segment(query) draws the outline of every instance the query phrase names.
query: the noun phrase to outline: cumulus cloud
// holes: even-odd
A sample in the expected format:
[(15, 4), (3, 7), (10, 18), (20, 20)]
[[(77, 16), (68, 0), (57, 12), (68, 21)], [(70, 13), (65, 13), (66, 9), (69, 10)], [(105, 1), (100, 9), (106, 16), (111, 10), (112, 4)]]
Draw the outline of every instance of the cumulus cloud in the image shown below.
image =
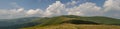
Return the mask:
[(28, 15), (40, 14), (42, 13), (42, 10), (41, 9), (37, 9), (35, 10), (31, 9), (26, 12), (27, 16)]
[[(65, 4), (63, 4), (59, 1), (56, 1), (56, 3), (51, 4), (53, 5), (48, 5), (50, 6), (46, 9), (45, 14), (45, 16), (49, 16), (62, 15), (76, 15), (80, 16), (85, 15), (91, 16), (96, 15), (100, 15), (102, 13), (100, 9), (102, 8), (99, 7), (95, 5), (97, 4), (89, 2), (78, 5), (80, 6), (75, 6), (71, 8), (67, 8)], [(77, 5), (77, 2), (73, 1), (72, 0), (71, 4), (76, 3)], [(69, 4), (71, 3), (69, 2), (68, 2)]]
[(28, 17), (33, 16), (31, 17), (38, 15), (38, 16), (42, 14), (42, 10), (40, 9), (32, 10), (34, 9), (26, 10), (23, 8), (18, 8), (20, 9), (16, 9), (4, 10), (0, 10), (0, 19), (6, 19), (15, 18), (24, 17)]
[(95, 5), (97, 4), (93, 3), (87, 2), (88, 3), (84, 3), (78, 6), (76, 6), (72, 8), (68, 8), (68, 14), (73, 15), (80, 15), (78, 16), (83, 15), (89, 16), (96, 15), (100, 15), (101, 13), (101, 8)]
[(34, 9), (36, 10), (32, 9), (31, 9), (27, 11), (26, 10), (25, 16), (32, 17), (38, 17), (42, 16), (44, 12), (42, 11), (44, 10), (39, 9)]
[(53, 16), (54, 14), (54, 16), (63, 14), (61, 13), (63, 9), (64, 11), (65, 9), (65, 5), (60, 2), (61, 1), (57, 1), (51, 5), (50, 4), (48, 8), (46, 8), (45, 14), (44, 12), (44, 16)]
[[(26, 10), (23, 8), (16, 9), (6, 10), (0, 10), (0, 18), (9, 18), (22, 17), (48, 17), (53, 16), (66, 15), (72, 15), (85, 16), (108, 16), (118, 18), (120, 18), (119, 15), (120, 17), (120, 12), (119, 14), (120, 10), (120, 0), (106, 0), (103, 6), (104, 7), (100, 7), (95, 4), (97, 3), (88, 2), (80, 4), (77, 6), (75, 5), (80, 1), (76, 1), (68, 2), (67, 5), (60, 2), (61, 1), (55, 1), (57, 2), (53, 3), (47, 7), (44, 11), (40, 9), (32, 9)], [(71, 6), (73, 7), (68, 7)]]
[(107, 0), (104, 4), (103, 8), (104, 6), (104, 15), (107, 16), (118, 18), (120, 18), (120, 0)]
[(15, 17), (13, 18), (25, 16), (23, 15), (24, 13), (24, 9), (22, 8), (19, 9), (15, 9), (7, 10), (0, 10), (0, 18), (12, 18)]
[[(46, 10), (47, 13), (46, 14), (50, 16), (54, 15), (58, 15), (62, 14), (63, 16), (63, 14), (68, 15), (72, 15), (85, 16), (106, 16), (115, 17), (115, 18), (119, 16), (120, 12), (119, 14), (120, 10), (120, 0), (106, 0), (104, 4), (103, 8), (96, 5), (96, 3), (88, 2), (81, 4), (80, 4), (77, 6), (75, 6), (75, 4), (78, 4), (76, 3), (80, 1), (74, 1), (66, 3), (69, 5), (62, 4), (60, 1), (56, 1), (56, 3), (54, 3), (51, 5), (49, 5), (49, 6)], [(68, 6), (72, 6), (70, 5), (74, 5), (73, 7), (69, 8), (66, 7)], [(63, 7), (60, 7), (61, 6)], [(61, 10), (62, 10), (62, 11), (61, 12)]]
[(114, 10), (119, 10), (120, 12), (120, 0), (108, 0), (104, 3), (105, 11)]

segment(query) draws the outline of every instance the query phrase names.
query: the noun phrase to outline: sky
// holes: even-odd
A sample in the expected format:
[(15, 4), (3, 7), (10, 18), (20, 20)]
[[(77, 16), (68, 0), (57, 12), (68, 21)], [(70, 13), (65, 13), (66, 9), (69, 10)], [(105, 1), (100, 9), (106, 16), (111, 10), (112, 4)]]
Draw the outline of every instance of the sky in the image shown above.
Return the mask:
[(120, 18), (120, 0), (0, 0), (0, 19), (9, 19), (13, 18), (28, 17), (48, 17), (55, 16), (66, 15), (70, 15), (85, 16), (103, 16), (116, 18)]

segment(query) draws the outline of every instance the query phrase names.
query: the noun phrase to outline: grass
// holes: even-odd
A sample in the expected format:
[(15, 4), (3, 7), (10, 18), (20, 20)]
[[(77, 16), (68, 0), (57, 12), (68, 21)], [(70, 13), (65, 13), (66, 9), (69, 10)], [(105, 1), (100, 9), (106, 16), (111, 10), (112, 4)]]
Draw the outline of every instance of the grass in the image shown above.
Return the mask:
[[(41, 24), (35, 26), (32, 26), (32, 27), (21, 28), (21, 29), (120, 29), (120, 26), (117, 26), (117, 25), (111, 25), (111, 24), (120, 24), (120, 20), (119, 19), (109, 18), (109, 17), (100, 17), (100, 16), (95, 16), (95, 17), (81, 17), (81, 16), (74, 16), (74, 15), (63, 15), (63, 16), (51, 17), (51, 18), (36, 19), (33, 22), (42, 22)], [(73, 23), (78, 23), (78, 22), (81, 23), (81, 20), (83, 23), (85, 20), (87, 22), (99, 23), (99, 25), (97, 24), (97, 25), (96, 24), (69, 24), (73, 22)], [(62, 23), (70, 20), (78, 20), (78, 21), (71, 21), (69, 23)], [(79, 21), (80, 21), (80, 22)]]
[(59, 25), (53, 25), (41, 27), (37, 27), (35, 25), (34, 27), (22, 28), (20, 29), (120, 29), (120, 26), (108, 25), (91, 25), (93, 24), (89, 25), (83, 24), (78, 25), (72, 24), (61, 24)]

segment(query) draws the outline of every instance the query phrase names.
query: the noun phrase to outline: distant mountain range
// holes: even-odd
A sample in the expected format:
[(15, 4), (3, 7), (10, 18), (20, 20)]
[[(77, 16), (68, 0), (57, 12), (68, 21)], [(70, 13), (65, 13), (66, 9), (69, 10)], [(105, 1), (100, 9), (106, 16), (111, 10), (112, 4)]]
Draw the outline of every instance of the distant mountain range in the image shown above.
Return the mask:
[(111, 18), (107, 17), (97, 16), (88, 17), (82, 16), (68, 15), (62, 15), (62, 16), (48, 17), (40, 17), (42, 18), (38, 17), (28, 17), (24, 18), (12, 19), (4, 20), (0, 21), (0, 29), (20, 29), (21, 27), (21, 29), (25, 28), (26, 29), (30, 27), (30, 28), (35, 27), (42, 27), (51, 25), (55, 25), (66, 24), (73, 24), (77, 25), (82, 24), (87, 24), (100, 25), (118, 25), (116, 26), (120, 25), (120, 19)]

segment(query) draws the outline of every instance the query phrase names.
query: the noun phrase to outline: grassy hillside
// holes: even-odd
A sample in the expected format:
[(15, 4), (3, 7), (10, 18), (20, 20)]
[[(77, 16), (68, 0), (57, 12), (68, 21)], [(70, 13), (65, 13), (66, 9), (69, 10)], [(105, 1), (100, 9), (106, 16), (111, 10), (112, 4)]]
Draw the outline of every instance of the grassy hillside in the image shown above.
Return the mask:
[(78, 25), (72, 24), (62, 24), (58, 25), (53, 25), (41, 27), (35, 26), (34, 27), (22, 28), (20, 29), (120, 29), (120, 26), (108, 25), (88, 25), (82, 24)]
[(40, 19), (42, 18), (34, 20), (33, 22), (40, 22), (41, 24), (39, 25), (43, 25), (56, 24), (61, 24), (63, 22), (71, 20), (76, 20), (87, 21), (96, 23), (103, 24), (120, 24), (120, 19), (117, 19), (105, 17), (101, 17), (97, 16), (93, 17), (83, 17), (71, 15), (65, 15), (61, 16), (53, 17), (48, 18), (44, 18)]
[[(111, 18), (107, 17), (95, 16), (89, 17), (81, 16), (67, 15), (62, 15), (62, 16), (48, 17), (42, 17), (44, 18), (36, 17), (30, 17), (24, 18), (10, 19), (12, 20), (8, 19), (10, 20), (4, 20), (0, 21), (0, 29), (16, 29), (20, 28), (24, 29), (23, 28), (28, 29), (32, 28), (30, 29), (36, 28), (41, 29), (43, 27), (44, 28), (49, 27), (47, 28), (51, 27), (50, 28), (54, 27), (63, 25), (64, 26), (69, 26), (67, 25), (74, 26), (78, 26), (79, 28), (83, 28), (82, 25), (85, 25), (89, 27), (90, 26), (91, 26), (96, 27), (98, 24), (98, 29), (100, 25), (101, 26), (106, 26), (105, 29), (106, 27), (110, 28), (114, 28), (115, 27), (116, 29), (117, 25), (119, 27), (118, 25), (120, 25), (120, 19)], [(111, 26), (112, 25), (116, 25), (115, 26)], [(112, 27), (107, 27), (110, 26)], [(80, 26), (82, 27), (79, 27)], [(57, 27), (57, 28), (58, 28), (59, 27)], [(60, 26), (60, 28), (61, 28), (61, 27)], [(72, 28), (72, 27), (71, 26), (71, 28)], [(93, 27), (91, 27), (91, 28), (92, 28)], [(101, 27), (100, 26), (100, 28), (101, 28)]]
[[(98, 29), (99, 28), (99, 29), (120, 29), (119, 27), (120, 27), (120, 26), (117, 26), (117, 25), (120, 25), (120, 20), (119, 19), (109, 18), (109, 17), (100, 17), (100, 16), (94, 16), (94, 17), (81, 17), (81, 16), (74, 16), (74, 15), (63, 15), (63, 16), (49, 17), (49, 18), (38, 18), (38, 19), (36, 19), (30, 22), (37, 22), (37, 23), (41, 23), (39, 25), (33, 26), (32, 27), (26, 27), (21, 29), (77, 29), (77, 28), (80, 28), (80, 29), (89, 29), (89, 28)], [(86, 25), (84, 25), (85, 23)], [(96, 28), (94, 28), (95, 26)], [(76, 27), (78, 27), (76, 28)], [(113, 24), (114, 24), (114, 25)], [(115, 26), (114, 26), (115, 25)], [(86, 28), (87, 27), (87, 28)]]

